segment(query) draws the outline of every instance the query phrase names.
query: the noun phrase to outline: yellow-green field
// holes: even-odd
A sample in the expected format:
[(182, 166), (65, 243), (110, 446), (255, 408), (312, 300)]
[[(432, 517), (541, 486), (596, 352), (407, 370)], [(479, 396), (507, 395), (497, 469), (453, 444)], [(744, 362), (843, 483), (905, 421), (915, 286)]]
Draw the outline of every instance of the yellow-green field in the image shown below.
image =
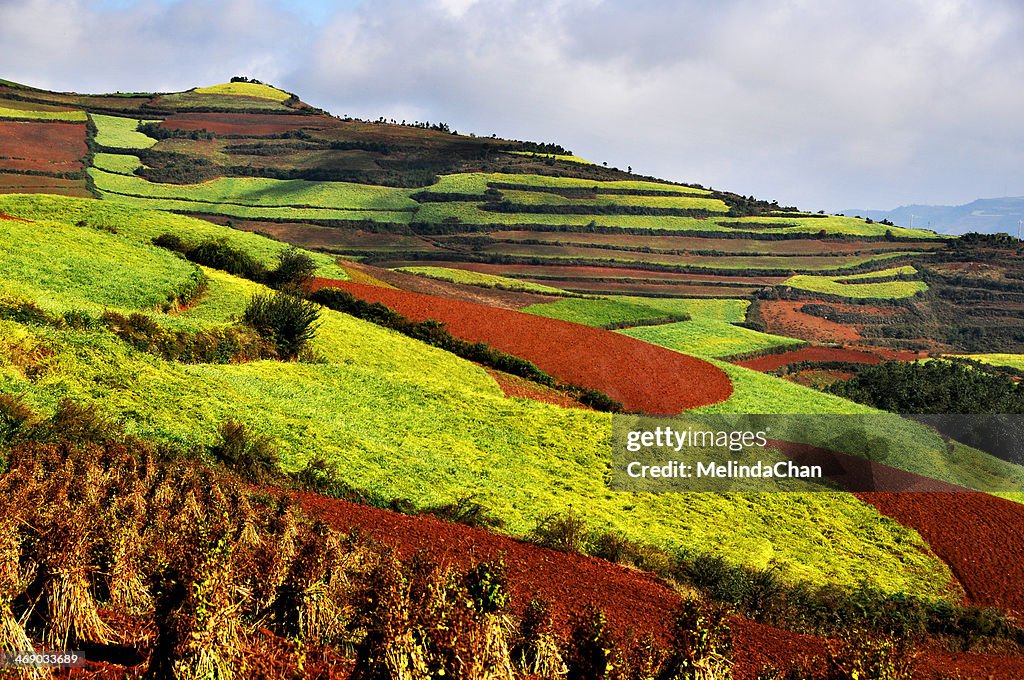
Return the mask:
[(240, 82), (230, 82), (207, 87), (197, 88), (193, 91), (200, 94), (229, 95), (252, 97), (267, 99), (277, 102), (282, 102), (293, 96), (288, 93), (268, 85), (256, 83)]
[(144, 149), (149, 148), (156, 144), (157, 140), (137, 131), (139, 123), (160, 122), (158, 121), (136, 119), (96, 114), (89, 115), (97, 129), (95, 140), (98, 145), (118, 149)]
[(12, 108), (5, 106), (0, 106), (0, 119), (24, 119), (44, 121), (83, 122), (87, 119), (86, 113), (82, 111), (59, 111)]

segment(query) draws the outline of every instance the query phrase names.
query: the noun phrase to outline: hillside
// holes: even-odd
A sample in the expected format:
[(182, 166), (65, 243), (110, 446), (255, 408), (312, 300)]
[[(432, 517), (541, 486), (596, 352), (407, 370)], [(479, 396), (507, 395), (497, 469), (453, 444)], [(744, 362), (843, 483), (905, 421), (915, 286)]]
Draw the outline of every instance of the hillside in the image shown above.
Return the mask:
[[(232, 474), (265, 490), (302, 488), (307, 509), (322, 510), (343, 533), (387, 522), (403, 527), (403, 549), (438, 529), (426, 512), (492, 532), (496, 546), (525, 541), (615, 561), (658, 575), (643, 583), (593, 566), (594, 577), (629, 586), (655, 603), (641, 615), (664, 624), (672, 587), (733, 608), (733, 614), (808, 635), (839, 636), (833, 609), (882, 637), (929, 636), (928, 649), (979, 638), (1016, 660), (1018, 630), (1003, 616), (1020, 614), (1018, 505), (978, 493), (954, 507), (979, 532), (970, 545), (983, 555), (965, 559), (951, 534), (932, 524), (944, 501), (932, 497), (927, 514), (902, 497), (847, 493), (841, 483), (792, 482), (780, 493), (642, 493), (610, 490), (613, 414), (813, 414), (820, 419), (779, 425), (766, 455), (781, 462), (798, 453), (867, 459), (880, 470), (896, 468), (923, 483), (1002, 492), (1024, 490), (1024, 467), (950, 439), (919, 423), (824, 391), (883, 361), (969, 353), (1011, 377), (1024, 351), (1024, 252), (1015, 240), (957, 239), (856, 218), (817, 214), (695, 184), (670, 183), (588, 163), (558, 145), (459, 135), (443, 124), (339, 119), (269, 85), (240, 81), (175, 93), (92, 95), (48, 92), (2, 81), (0, 90), (0, 477), (54, 461), (51, 445), (75, 450), (65, 474), (116, 480), (118, 471), (90, 472), (89, 456), (110, 445), (229, 476), (230, 507), (245, 506)], [(253, 531), (284, 542), (269, 500), (257, 494), (250, 526), (228, 528), (234, 583), (246, 593)], [(369, 663), (376, 628), (364, 622), (318, 640), (340, 666)], [(165, 623), (97, 593), (100, 618), (132, 610), (146, 633), (128, 645), (158, 659), (152, 640)], [(248, 636), (263, 625), (287, 640), (295, 631), (239, 596), (237, 626)], [(311, 319), (306, 339), (289, 344), (289, 328), (258, 316), (258, 303)], [(565, 655), (573, 654), (571, 611), (583, 605), (578, 585), (556, 608)], [(8, 588), (0, 579), (0, 624), (24, 606), (33, 584)], [(330, 578), (318, 586), (341, 610), (358, 609)], [(55, 624), (27, 619), (16, 625), (35, 641)], [(609, 592), (592, 595), (608, 611), (625, 606)], [(848, 416), (862, 418), (859, 437), (843, 437)], [(82, 429), (57, 427), (73, 412), (88, 421)], [(199, 494), (189, 502), (216, 509), (223, 500)], [(898, 624), (874, 613), (910, 607)], [(375, 507), (368, 516), (325, 495)], [(750, 635), (771, 635), (742, 618), (735, 625)], [(754, 677), (761, 668), (748, 658), (736, 677)], [(474, 568), (458, 547), (448, 547), (459, 568)], [(562, 575), (578, 557), (549, 557)], [(996, 528), (984, 520), (990, 509), (1008, 520)], [(522, 592), (511, 617), (527, 616)], [(879, 459), (871, 448), (884, 440), (889, 454)], [(95, 551), (114, 540), (99, 531)], [(542, 560), (531, 547), (522, 559)]]

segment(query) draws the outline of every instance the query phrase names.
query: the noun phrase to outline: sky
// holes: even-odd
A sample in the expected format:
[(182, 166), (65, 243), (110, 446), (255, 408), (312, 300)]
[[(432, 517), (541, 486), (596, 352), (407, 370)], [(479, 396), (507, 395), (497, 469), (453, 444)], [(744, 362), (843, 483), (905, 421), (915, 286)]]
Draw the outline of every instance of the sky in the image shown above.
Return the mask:
[(558, 143), (595, 162), (678, 181), (692, 182), (812, 210), (883, 209), (911, 203), (958, 204), (984, 197), (1024, 194), (1024, 4), (1016, 0), (318, 0), (303, 2), (269, 0), (0, 0), (0, 78), (64, 92), (177, 91), (248, 75), (298, 94), (304, 101), (343, 116), (441, 121), (462, 132)]

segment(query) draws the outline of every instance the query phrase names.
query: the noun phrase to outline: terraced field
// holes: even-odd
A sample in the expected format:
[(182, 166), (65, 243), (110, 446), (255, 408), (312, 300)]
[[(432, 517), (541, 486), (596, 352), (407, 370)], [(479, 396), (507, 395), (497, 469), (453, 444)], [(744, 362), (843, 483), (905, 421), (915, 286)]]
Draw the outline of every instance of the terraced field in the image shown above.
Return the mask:
[(704, 357), (723, 358), (778, 349), (785, 347), (795, 347), (807, 344), (802, 341), (790, 338), (762, 333), (725, 322), (701, 319), (661, 325), (625, 329), (618, 332), (640, 340), (688, 354)]
[(76, 122), (83, 122), (87, 119), (84, 111), (62, 111), (40, 110), (17, 108), (12, 108), (8, 106), (0, 106), (0, 119), (32, 120), (45, 121)]
[(139, 124), (160, 121), (119, 117), (99, 114), (91, 114), (90, 117), (97, 129), (95, 141), (98, 145), (114, 149), (144, 149), (149, 148), (156, 144), (157, 140), (137, 131)]
[(510, 278), (459, 269), (440, 267), (402, 267), (396, 270), (450, 282), (488, 287), (539, 293), (552, 295), (567, 296), (572, 294), (559, 288), (526, 282)]
[(40, 173), (56, 175), (79, 172), (83, 169), (83, 160), (87, 153), (85, 124), (81, 123), (0, 120), (0, 139), (4, 140), (0, 153), (0, 172), (7, 171), (15, 173)]
[[(917, 270), (912, 267), (904, 267), (857, 275), (836, 277), (820, 276), (796, 275), (783, 282), (784, 286), (812, 293), (855, 299), (870, 299), (891, 300), (911, 297), (928, 289), (927, 284), (921, 281), (895, 280), (896, 275), (915, 275)], [(873, 283), (857, 283), (866, 279), (883, 278), (887, 277), (893, 280)]]

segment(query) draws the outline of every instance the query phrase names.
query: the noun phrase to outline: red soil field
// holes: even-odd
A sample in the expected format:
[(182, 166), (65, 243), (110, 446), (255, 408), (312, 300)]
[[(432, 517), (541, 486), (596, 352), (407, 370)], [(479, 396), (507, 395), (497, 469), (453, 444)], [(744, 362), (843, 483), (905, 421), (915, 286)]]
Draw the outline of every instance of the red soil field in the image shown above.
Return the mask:
[(445, 323), (452, 334), (467, 341), (484, 342), (500, 350), (530, 361), (546, 372), (565, 382), (598, 390), (623, 404), (627, 410), (656, 414), (677, 414), (683, 410), (724, 401), (732, 392), (732, 386), (724, 371), (707, 362), (614, 333), (577, 324), (471, 303), (341, 281), (321, 280), (314, 287), (338, 287), (368, 302), (379, 302), (414, 320), (435, 319)]
[(161, 127), (189, 131), (204, 129), (217, 134), (224, 134), (250, 136), (257, 136), (278, 134), (303, 128), (310, 129), (319, 129), (336, 126), (338, 122), (329, 117), (292, 114), (219, 113), (181, 113), (168, 118), (161, 123)]
[[(545, 265), (501, 264), (451, 262), (443, 265), (484, 273), (516, 277), (552, 277), (561, 280), (570, 280), (603, 278), (613, 280), (623, 279), (683, 283), (720, 282), (766, 286), (783, 282), (788, 277), (744, 277), (739, 269), (736, 276), (715, 274), (667, 272), (653, 271), (622, 267)], [(386, 266), (412, 266), (423, 263), (411, 262), (393, 263), (389, 262)]]
[(21, 193), (45, 193), (87, 198), (92, 196), (86, 188), (85, 179), (66, 179), (48, 176), (17, 174), (8, 174), (0, 173), (0, 194)]
[(523, 378), (504, 373), (485, 367), (486, 372), (493, 377), (506, 396), (528, 399), (552, 404), (567, 408), (590, 409), (564, 393), (532, 382)]
[[(477, 561), (502, 558), (507, 566), (513, 594), (513, 609), (518, 612), (535, 596), (550, 602), (560, 634), (565, 635), (571, 615), (594, 603), (608, 615), (609, 626), (619, 636), (652, 634), (665, 642), (672, 612), (680, 601), (680, 595), (652, 575), (594, 558), (549, 550), (518, 540), (429, 517), (413, 517), (300, 492), (296, 497), (307, 512), (345, 533), (356, 529), (409, 557), (423, 551), (443, 563), (464, 568)], [(735, 680), (753, 680), (766, 663), (782, 666), (796, 657), (813, 658), (822, 655), (826, 644), (823, 639), (791, 632), (734, 616), (731, 620), (734, 636)], [(970, 678), (993, 678), (999, 680), (1018, 680), (1024, 676), (1024, 657), (955, 653), (929, 649), (920, 665), (918, 677), (936, 680), (943, 673), (959, 672)]]
[(605, 282), (601, 281), (562, 281), (521, 279), (527, 281), (564, 288), (569, 291), (590, 294), (629, 295), (672, 297), (696, 297), (741, 298), (749, 297), (760, 288), (705, 285), (656, 284), (626, 281)]
[(792, 301), (782, 300), (766, 300), (760, 302), (759, 309), (767, 327), (767, 332), (805, 340), (812, 342), (853, 342), (862, 338), (854, 327), (807, 314), (799, 310), (803, 305), (811, 303), (827, 304), (819, 300)]
[(0, 121), (0, 170), (14, 170), (58, 173), (83, 170), (82, 158), (87, 154), (86, 139), (86, 128), (85, 123)]
[(560, 298), (550, 296), (463, 284), (459, 284), (356, 263), (346, 263), (346, 267), (364, 272), (369, 275), (392, 286), (403, 290), (455, 300), (460, 300), (498, 308), (516, 310), (535, 304), (550, 302)]
[(489, 232), (488, 236), (497, 240), (515, 242), (528, 240), (567, 244), (593, 244), (610, 246), (645, 247), (660, 250), (695, 251), (715, 251), (725, 253), (786, 254), (819, 254), (823, 252), (846, 254), (915, 250), (932, 250), (945, 247), (945, 243), (937, 240), (922, 243), (849, 241), (833, 241), (825, 242), (811, 238), (795, 240), (765, 240), (672, 236), (643, 236), (628, 234), (601, 234), (566, 232), (543, 232), (519, 230)]
[(855, 494), (862, 500), (873, 505), (882, 513), (919, 532), (935, 553), (949, 565), (973, 604), (995, 607), (1016, 616), (1024, 615), (1024, 505), (986, 494), (965, 492), (961, 493), (921, 493), (909, 494), (873, 493)]
[(16, 221), (28, 223), (32, 221), (23, 218), (11, 216), (6, 214), (0, 213), (0, 220)]
[(795, 363), (807, 361), (824, 362), (839, 361), (843, 362), (875, 364), (880, 362), (882, 358), (874, 353), (858, 350), (842, 348), (813, 346), (802, 348), (788, 352), (757, 357), (736, 362), (736, 365), (762, 372), (768, 372)]

